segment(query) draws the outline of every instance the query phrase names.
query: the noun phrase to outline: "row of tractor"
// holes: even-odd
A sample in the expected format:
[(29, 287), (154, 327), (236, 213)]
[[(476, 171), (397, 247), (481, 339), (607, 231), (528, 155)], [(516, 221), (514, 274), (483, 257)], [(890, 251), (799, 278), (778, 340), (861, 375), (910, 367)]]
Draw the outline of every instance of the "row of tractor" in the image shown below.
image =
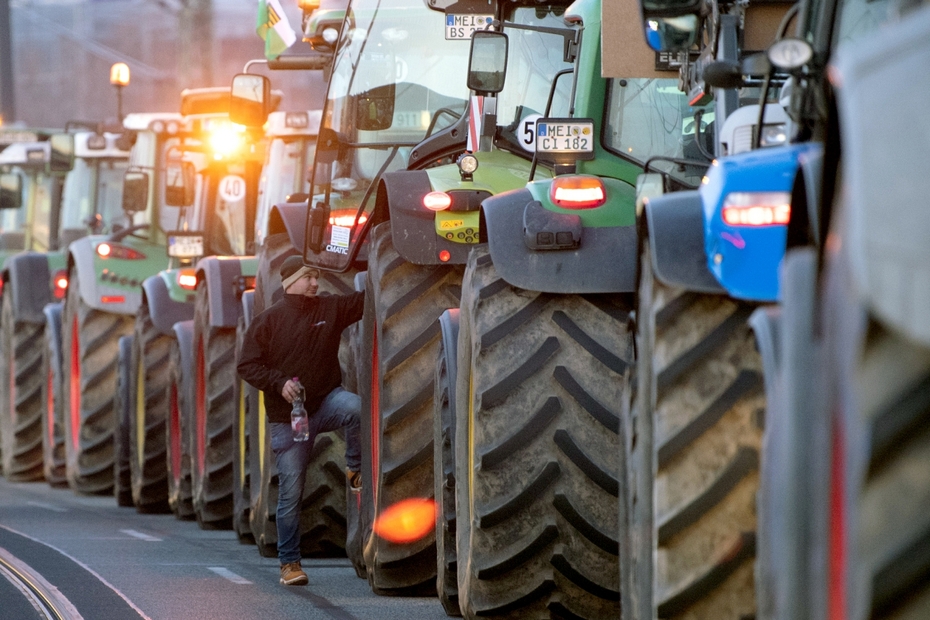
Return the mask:
[[(0, 342), (9, 393), (0, 398), (3, 471), (10, 480), (45, 478), (83, 492), (114, 492), (120, 504), (195, 519), (204, 528), (230, 527), (264, 555), (275, 556), (277, 481), (262, 394), (235, 376), (236, 353), (252, 317), (282, 296), (278, 266), (295, 253), (322, 272), (321, 291), (366, 291), (364, 318), (344, 332), (340, 358), (344, 386), (362, 398), (362, 489), (347, 489), (339, 433), (316, 440), (302, 503), (302, 552), (311, 556), (345, 553), (377, 594), (436, 593), (449, 616), (511, 618), (919, 618), (927, 614), (930, 428), (927, 248), (919, 171), (927, 159), (927, 117), (917, 107), (927, 90), (929, 10), (879, 1), (723, 2), (719, 0), (563, 1), (351, 0), (340, 29), (308, 11), (312, 55), (282, 57), (277, 66), (327, 71), (328, 89), (323, 112), (282, 113), (268, 77), (244, 72), (227, 88), (184, 91), (180, 114), (128, 115), (120, 131), (91, 130), (52, 135), (29, 152), (3, 151), (3, 247), (18, 251), (4, 262)], [(383, 527), (410, 505), (428, 506), (426, 529)], [(15, 210), (28, 226), (6, 239)]]

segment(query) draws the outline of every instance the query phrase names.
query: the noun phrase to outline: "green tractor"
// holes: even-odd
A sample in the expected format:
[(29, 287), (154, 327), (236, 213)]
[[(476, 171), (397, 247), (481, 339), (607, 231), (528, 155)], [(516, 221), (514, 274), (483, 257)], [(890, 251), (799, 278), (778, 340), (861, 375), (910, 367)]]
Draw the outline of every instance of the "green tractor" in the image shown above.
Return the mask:
[[(58, 194), (45, 204), (39, 203), (26, 229), (26, 251), (11, 255), (2, 263), (3, 301), (7, 319), (0, 330), (0, 349), (10, 378), (8, 402), (16, 404), (9, 416), (26, 437), (41, 437), (41, 443), (17, 442), (19, 447), (40, 460), (42, 473), (50, 484), (64, 484), (64, 444), (59, 394), (61, 358), (46, 355), (45, 341), (60, 332), (60, 302), (66, 294), (68, 281), (65, 269), (65, 250), (72, 241), (91, 232), (101, 232), (119, 215), (121, 201), (122, 179), (128, 160), (128, 145), (121, 134), (98, 129), (53, 135), (49, 143), (51, 156), (48, 167), (58, 180)], [(48, 282), (48, 287), (36, 287), (35, 282)], [(35, 372), (39, 363), (43, 372)]]
[[(187, 462), (184, 447), (190, 439), (179, 436), (182, 426), (190, 431), (180, 410), (172, 410), (169, 386), (172, 369), (169, 363), (171, 349), (177, 339), (176, 323), (194, 320), (199, 277), (203, 288), (204, 272), (222, 279), (222, 285), (238, 283), (255, 271), (248, 262), (223, 259), (217, 272), (215, 255), (244, 257), (250, 245), (262, 151), (262, 137), (230, 123), (228, 117), (228, 89), (201, 89), (183, 93), (189, 113), (185, 114), (183, 128), (169, 144), (173, 158), (166, 169), (166, 204), (181, 208), (181, 217), (167, 237), (168, 269), (147, 278), (142, 282), (142, 299), (135, 320), (126, 366), (117, 395), (120, 420), (117, 444), (129, 458), (116, 481), (118, 503), (135, 505), (140, 512), (155, 512), (172, 509), (180, 516), (188, 516), (187, 503), (178, 501), (183, 468), (181, 461)], [(198, 502), (197, 518), (204, 527), (213, 527), (228, 522), (228, 511), (208, 509)], [(232, 297), (227, 303), (237, 308), (236, 287), (219, 285), (215, 288)], [(228, 483), (219, 483), (219, 495), (228, 495)], [(199, 470), (198, 482), (209, 485), (208, 477)], [(196, 95), (196, 108), (189, 102)], [(209, 363), (204, 372), (213, 372)]]

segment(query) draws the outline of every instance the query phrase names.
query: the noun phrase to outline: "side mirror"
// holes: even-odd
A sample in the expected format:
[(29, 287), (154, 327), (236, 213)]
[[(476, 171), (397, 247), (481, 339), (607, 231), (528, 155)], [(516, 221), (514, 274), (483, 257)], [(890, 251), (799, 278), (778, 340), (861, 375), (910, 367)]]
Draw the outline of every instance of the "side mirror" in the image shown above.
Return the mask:
[(47, 171), (49, 174), (58, 173), (67, 173), (73, 168), (75, 147), (74, 140), (74, 135), (69, 133), (63, 133), (61, 134), (54, 134), (49, 138), (50, 152), (49, 162), (47, 166)]
[(467, 81), (467, 88), (483, 95), (499, 93), (503, 89), (506, 75), (508, 48), (508, 39), (506, 34), (493, 31), (475, 31), (472, 36)]
[(319, 253), (323, 251), (324, 245), (323, 240), (329, 223), (330, 215), (330, 209), (327, 204), (320, 202), (316, 202), (311, 209), (309, 209), (307, 218), (306, 245), (315, 253)]
[(260, 127), (266, 122), (271, 106), (271, 91), (270, 82), (267, 77), (253, 74), (238, 74), (233, 77), (230, 98), (229, 118), (232, 122), (250, 127)]
[(0, 176), (0, 209), (18, 209), (22, 204), (22, 179), (20, 175), (15, 173), (5, 173)]
[(650, 48), (656, 51), (685, 51), (689, 49), (696, 43), (699, 26), (698, 15), (690, 14), (676, 17), (647, 17), (644, 23), (645, 39)]
[(356, 101), (356, 125), (359, 130), (372, 131), (379, 131), (388, 129), (392, 126), (393, 120), (394, 101), (396, 92), (394, 83), (374, 87), (358, 95)]
[(166, 164), (165, 183), (165, 202), (166, 206), (185, 207), (193, 205), (195, 196), (196, 182), (196, 169), (191, 161), (171, 161)]
[(122, 208), (125, 212), (130, 213), (141, 212), (146, 210), (148, 198), (149, 178), (148, 172), (136, 170), (130, 170), (125, 173), (123, 182), (122, 203)]

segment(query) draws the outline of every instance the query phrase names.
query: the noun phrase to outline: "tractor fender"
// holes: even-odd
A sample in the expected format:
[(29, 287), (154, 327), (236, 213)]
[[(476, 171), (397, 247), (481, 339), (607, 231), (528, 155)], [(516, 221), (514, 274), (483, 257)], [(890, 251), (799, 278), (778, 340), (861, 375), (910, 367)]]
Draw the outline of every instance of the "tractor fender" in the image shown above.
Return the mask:
[(439, 319), (444, 353), (447, 372), (449, 375), (449, 384), (454, 386), (456, 381), (457, 357), (457, 348), (459, 328), (459, 308), (452, 308), (443, 312)]
[(3, 279), (4, 283), (3, 289), (5, 294), (12, 294), (13, 312), (16, 320), (36, 324), (42, 324), (46, 321), (42, 308), (53, 301), (50, 282), (51, 275), (47, 255), (30, 252), (10, 257), (4, 267)]
[[(804, 192), (806, 212), (810, 228), (812, 239), (819, 239), (819, 232), (820, 217), (817, 211), (820, 204), (822, 189), (822, 180), (824, 157), (824, 151), (821, 144), (811, 144), (811, 148), (807, 150), (799, 156), (798, 165), (799, 163), (798, 177), (796, 183), (798, 187), (802, 187)], [(794, 205), (794, 195), (791, 203)]]
[[(465, 264), (469, 253), (474, 244), (458, 243), (447, 240), (437, 235), (434, 213), (423, 206), (423, 197), (433, 190), (427, 171), (416, 170), (385, 173), (379, 183), (376, 210), (386, 205), (390, 214), (393, 246), (407, 262), (420, 265), (443, 264)], [(440, 261), (439, 253), (444, 250), (451, 254), (448, 260)]]
[(48, 337), (49, 346), (53, 349), (49, 353), (53, 368), (57, 369), (57, 376), (60, 376), (63, 358), (62, 357), (62, 318), (63, 302), (48, 303), (42, 310), (45, 322), (45, 330)]
[(486, 231), (491, 256), (496, 270), (507, 283), (523, 289), (560, 294), (616, 293), (636, 291), (636, 282), (638, 237), (635, 225), (610, 227), (581, 227), (580, 243), (576, 249), (556, 250), (531, 250), (525, 241), (524, 220), (528, 207), (538, 216), (551, 217), (555, 225), (566, 218), (560, 214), (543, 209), (526, 188), (502, 193), (486, 199), (482, 202), (482, 225)]
[(249, 290), (244, 292), (241, 298), (241, 315), (244, 320), (244, 324), (246, 328), (250, 325), (254, 315), (254, 300), (255, 290)]
[(366, 288), (367, 271), (358, 271), (354, 277), (354, 289), (359, 292), (364, 292)]
[(201, 259), (197, 266), (197, 275), (198, 285), (208, 286), (209, 294), (209, 319), (211, 327), (236, 328), (241, 306), (237, 284), (242, 275), (254, 275), (254, 268), (248, 269), (249, 262), (254, 262), (254, 257), (218, 257), (212, 256)]
[(748, 322), (754, 333), (757, 347), (761, 358), (763, 371), (764, 387), (767, 398), (772, 398), (776, 388), (776, 378), (779, 374), (780, 368), (780, 330), (781, 307), (768, 305), (757, 308), (751, 315)]
[[(177, 339), (180, 353), (182, 376), (186, 378), (193, 378), (193, 372), (194, 324), (193, 320), (186, 320), (175, 323), (172, 327), (176, 340)], [(189, 398), (187, 402), (192, 402)], [(186, 386), (181, 386), (186, 389)]]
[(160, 273), (145, 279), (142, 284), (143, 294), (143, 304), (148, 304), (149, 314), (154, 325), (161, 334), (169, 336), (173, 335), (172, 326), (175, 322), (193, 319), (194, 308), (192, 303), (179, 302), (172, 299), (167, 286)]
[(307, 202), (299, 203), (286, 203), (274, 205), (271, 210), (269, 216), (268, 231), (265, 238), (282, 231), (287, 233), (292, 245), (300, 251), (304, 248), (307, 213)]
[(681, 191), (652, 198), (645, 204), (645, 215), (655, 276), (666, 285), (703, 293), (718, 294), (727, 292), (708, 269), (705, 250), (703, 205), (699, 191)]
[[(94, 309), (114, 314), (133, 315), (137, 312), (141, 301), (142, 292), (139, 286), (136, 291), (130, 291), (125, 288), (111, 287), (99, 282), (94, 263), (95, 247), (101, 240), (102, 236), (90, 236), (76, 240), (69, 247), (68, 267), (70, 272), (77, 272), (80, 286), (79, 293), (85, 304)], [(101, 297), (106, 295), (120, 296), (125, 299), (121, 302), (102, 302)], [(73, 275), (69, 278), (73, 282)]]

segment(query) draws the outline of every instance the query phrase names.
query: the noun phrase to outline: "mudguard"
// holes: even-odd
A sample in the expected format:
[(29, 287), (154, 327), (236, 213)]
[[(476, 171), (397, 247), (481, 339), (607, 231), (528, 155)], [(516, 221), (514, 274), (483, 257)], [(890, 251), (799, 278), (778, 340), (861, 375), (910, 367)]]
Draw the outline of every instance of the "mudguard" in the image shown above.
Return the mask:
[[(575, 249), (532, 251), (524, 240), (524, 225), (526, 208), (537, 202), (527, 188), (502, 193), (487, 199), (482, 204), (483, 225), (487, 233), (490, 252), (495, 268), (504, 280), (514, 286), (529, 290), (560, 294), (578, 294), (632, 292), (636, 290), (637, 240), (636, 226), (583, 227), (579, 246)], [(552, 213), (554, 219), (561, 214)]]
[[(194, 327), (193, 320), (187, 320), (176, 323), (171, 327), (178, 342), (181, 360), (183, 383), (181, 389), (185, 391), (187, 398), (183, 399), (179, 398), (179, 402), (194, 403), (193, 384), (194, 369), (193, 362), (194, 356), (193, 352), (194, 332)], [(192, 412), (182, 412), (182, 417)]]
[(241, 310), (244, 321), (245, 327), (248, 328), (254, 315), (254, 297), (255, 293), (253, 289), (244, 292), (241, 298)]
[(175, 322), (193, 319), (194, 311), (194, 305), (190, 303), (178, 302), (170, 298), (169, 291), (161, 274), (157, 274), (144, 280), (142, 285), (143, 293), (143, 303), (148, 305), (150, 316), (157, 330), (164, 335), (173, 336), (172, 326)]
[(204, 285), (208, 287), (209, 295), (209, 318), (211, 327), (235, 328), (241, 309), (240, 295), (238, 284), (242, 276), (255, 276), (257, 261), (256, 257), (218, 257), (212, 256), (201, 259), (197, 266), (197, 275), (198, 285)]
[[(457, 348), (459, 328), (459, 308), (453, 308), (443, 312), (439, 319), (447, 372), (449, 379), (449, 385), (455, 386), (456, 382), (457, 368)], [(450, 401), (450, 405), (454, 407), (454, 399)]]
[(42, 310), (45, 322), (45, 328), (49, 344), (52, 350), (48, 352), (50, 356), (50, 361), (56, 377), (61, 377), (62, 365), (63, 360), (62, 355), (62, 331), (61, 318), (63, 307), (61, 302), (47, 304)]
[[(138, 281), (133, 280), (123, 285), (111, 285), (99, 282), (95, 258), (96, 246), (108, 238), (105, 236), (92, 236), (75, 240), (69, 248), (68, 268), (77, 272), (79, 281), (81, 298), (89, 307), (106, 312), (125, 315), (133, 315), (137, 312), (142, 299), (141, 275)], [(139, 264), (133, 266), (134, 270), (151, 269), (150, 273), (156, 273), (164, 268), (164, 249), (152, 243), (139, 248), (147, 255), (146, 259), (132, 262)], [(111, 301), (106, 303), (100, 300), (106, 297), (122, 297), (123, 301), (119, 302)], [(119, 265), (122, 261), (114, 264)]]
[(45, 323), (44, 307), (53, 301), (50, 282), (51, 274), (48, 255), (30, 252), (10, 257), (6, 262), (3, 275), (4, 287), (4, 293), (12, 295), (14, 316), (16, 320), (37, 324)]
[(367, 271), (361, 271), (357, 272), (354, 278), (354, 288), (356, 291), (363, 292), (366, 290)]
[(645, 213), (655, 276), (666, 285), (703, 293), (718, 294), (727, 292), (708, 270), (705, 254), (704, 219), (702, 200), (698, 191), (682, 191), (651, 198), (645, 206)]
[(287, 232), (292, 245), (299, 250), (304, 249), (305, 230), (307, 215), (307, 202), (299, 203), (286, 203), (273, 206), (269, 215), (268, 231), (266, 237), (276, 233)]
[[(464, 264), (474, 244), (457, 243), (441, 238), (436, 234), (435, 213), (423, 207), (422, 198), (432, 190), (428, 173), (424, 171), (402, 171), (384, 174), (379, 184), (377, 198), (379, 205), (387, 204), (390, 214), (393, 246), (407, 262), (420, 265), (443, 264)], [(444, 250), (449, 251), (450, 259), (443, 261), (439, 260), (439, 253)], [(474, 204), (474, 211), (478, 209), (478, 204)]]

